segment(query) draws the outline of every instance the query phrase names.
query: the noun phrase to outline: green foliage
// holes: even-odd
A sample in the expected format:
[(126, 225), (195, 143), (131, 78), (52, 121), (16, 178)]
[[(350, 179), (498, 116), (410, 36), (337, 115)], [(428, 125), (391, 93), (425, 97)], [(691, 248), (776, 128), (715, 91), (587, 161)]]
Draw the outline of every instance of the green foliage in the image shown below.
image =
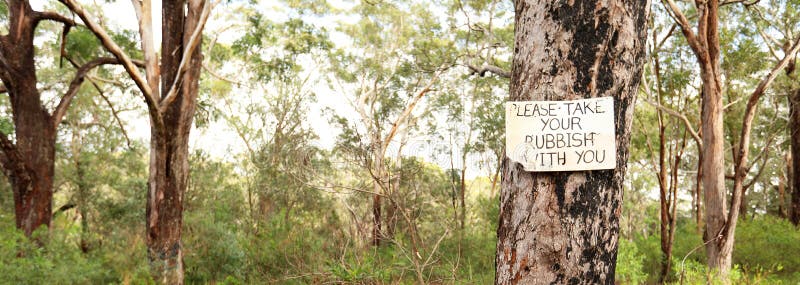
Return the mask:
[(643, 264), (644, 256), (639, 251), (636, 244), (625, 239), (620, 239), (619, 241), (617, 258), (616, 269), (615, 273), (617, 280), (625, 284), (640, 284), (647, 280), (647, 275), (643, 270)]
[(41, 247), (35, 242), (25, 237), (14, 225), (13, 216), (3, 215), (0, 218), (0, 273), (3, 277), (0, 283), (5, 284), (92, 284), (104, 280), (108, 281), (112, 276), (101, 260), (82, 254), (69, 238), (71, 234), (69, 230), (55, 233), (48, 235), (45, 229), (34, 234), (47, 242), (47, 246)]
[(742, 271), (749, 275), (757, 275), (774, 274), (787, 276), (800, 271), (800, 259), (796, 257), (800, 255), (800, 231), (787, 220), (771, 216), (763, 216), (752, 220), (743, 221), (737, 226), (735, 250), (733, 256), (734, 263), (740, 264)]

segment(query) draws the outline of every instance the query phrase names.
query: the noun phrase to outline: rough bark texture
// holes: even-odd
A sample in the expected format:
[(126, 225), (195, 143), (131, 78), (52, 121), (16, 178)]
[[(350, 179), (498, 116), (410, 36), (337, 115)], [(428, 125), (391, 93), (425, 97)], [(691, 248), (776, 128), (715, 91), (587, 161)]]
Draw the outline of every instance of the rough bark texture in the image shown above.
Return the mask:
[(7, 2), (9, 12), (8, 25), (9, 33), (0, 37), (0, 76), (10, 99), (12, 110), (16, 142), (12, 142), (7, 134), (0, 134), (1, 147), (0, 160), (4, 173), (13, 188), (16, 226), (28, 236), (39, 227), (50, 225), (52, 213), (52, 196), (55, 152), (56, 127), (53, 123), (53, 117), (43, 105), (40, 93), (36, 87), (37, 82), (34, 55), (34, 31), (39, 21), (44, 19), (44, 13), (33, 11), (27, 1), (12, 0)]
[(178, 72), (180, 63), (192, 33), (200, 23), (200, 14), (203, 9), (203, 1), (191, 0), (187, 2), (181, 1), (166, 1), (162, 2), (163, 23), (162, 27), (161, 88), (162, 97), (166, 97), (177, 77), (182, 76), (176, 99), (162, 113), (164, 125), (163, 131), (153, 126), (151, 133), (151, 154), (146, 217), (148, 257), (150, 262), (151, 272), (155, 280), (163, 284), (183, 284), (184, 275), (183, 254), (181, 240), (182, 217), (183, 209), (182, 199), (187, 186), (189, 172), (188, 155), (188, 145), (189, 135), (195, 110), (202, 56), (198, 49), (186, 65), (186, 72), (182, 74)]
[(634, 101), (639, 83), (645, 52), (646, 20), (649, 9), (648, 1), (532, 1), (516, 0), (515, 45), (509, 100), (565, 100), (614, 96), (617, 151), (617, 167), (611, 170), (546, 173), (525, 172), (522, 166), (505, 158), (503, 164), (501, 203), (496, 262), (496, 284), (613, 284), (617, 249), (623, 182), (627, 164)]

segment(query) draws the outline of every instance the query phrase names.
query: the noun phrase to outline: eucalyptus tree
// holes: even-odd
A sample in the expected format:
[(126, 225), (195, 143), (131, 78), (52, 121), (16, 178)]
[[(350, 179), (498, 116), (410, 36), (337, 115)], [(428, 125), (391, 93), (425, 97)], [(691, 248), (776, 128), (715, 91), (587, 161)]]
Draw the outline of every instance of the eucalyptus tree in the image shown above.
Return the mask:
[[(785, 55), (791, 53), (792, 41), (800, 37), (800, 3), (793, 1), (774, 0), (761, 5), (751, 5), (746, 8), (755, 29), (760, 39), (767, 44), (767, 48), (773, 60), (780, 60), (781, 53)], [(783, 69), (785, 76), (778, 79), (778, 91), (787, 97), (788, 107), (788, 127), (789, 153), (784, 158), (788, 183), (788, 189), (791, 194), (791, 200), (787, 208), (790, 221), (796, 225), (800, 224), (800, 166), (800, 126), (800, 83), (798, 85), (797, 52), (788, 61)], [(779, 208), (783, 208), (784, 199), (781, 198)]]
[[(343, 93), (355, 113), (353, 117), (336, 115), (333, 120), (343, 131), (339, 137), (337, 149), (346, 151), (370, 175), (372, 182), (372, 244), (379, 245), (383, 239), (391, 239), (394, 222), (398, 219), (405, 219), (403, 211), (395, 211), (397, 204), (393, 197), (398, 185), (396, 178), (390, 172), (390, 162), (386, 158), (391, 144), (415, 128), (414, 121), (422, 115), (422, 106), (431, 95), (435, 93), (442, 77), (453, 64), (453, 42), (447, 38), (445, 29), (424, 2), (401, 3), (388, 1), (376, 3), (362, 3), (343, 13), (360, 16), (358, 21), (352, 24), (342, 23), (339, 31), (351, 41), (348, 47), (339, 47), (330, 54), (333, 76), (332, 85)], [(383, 205), (388, 202), (385, 217)], [(411, 241), (418, 239), (411, 233)], [(387, 227), (384, 232), (384, 222)]]
[[(0, 79), (3, 83), (0, 92), (7, 93), (10, 100), (13, 128), (0, 134), (0, 161), (5, 175), (11, 184), (14, 193), (16, 224), (28, 237), (40, 226), (49, 226), (52, 216), (53, 179), (57, 133), (68, 109), (90, 72), (103, 65), (118, 64), (123, 62), (97, 50), (98, 43), (89, 37), (71, 36), (69, 32), (86, 35), (85, 27), (55, 10), (47, 11), (35, 11), (28, 1), (11, 0), (0, 3), (4, 25), (0, 43)], [(39, 63), (42, 59), (59, 57), (59, 67), (64, 64), (75, 69), (69, 81), (55, 73), (42, 73), (49, 65)], [(51, 51), (40, 46), (38, 36), (55, 35), (62, 30), (61, 37), (56, 36), (61, 42), (60, 48)], [(51, 26), (44, 32), (36, 29), (46, 22), (55, 22), (64, 28), (56, 29)], [(42, 80), (56, 78), (52, 84), (43, 84)], [(42, 86), (57, 86), (58, 90), (48, 90)], [(56, 104), (45, 100), (52, 96), (56, 98)], [(129, 60), (131, 67), (142, 63)], [(14, 136), (8, 137), (13, 130)]]
[(496, 255), (496, 284), (548, 284), (569, 283), (614, 284), (614, 271), (616, 260), (623, 185), (627, 164), (634, 100), (637, 94), (645, 56), (646, 26), (649, 9), (648, 3), (636, 1), (619, 2), (586, 1), (562, 2), (517, 0), (515, 4), (515, 44), (512, 66), (509, 101), (534, 100), (566, 100), (582, 98), (613, 97), (616, 151), (616, 169), (570, 172), (526, 172), (522, 166), (506, 157), (503, 164), (500, 203), (500, 217)]
[[(310, 209), (320, 201), (320, 191), (313, 191), (312, 184), (321, 177), (315, 177), (321, 153), (312, 143), (318, 136), (311, 131), (309, 107), (317, 99), (314, 87), (319, 85), (321, 59), (332, 46), (325, 28), (316, 26), (304, 16), (294, 16), (284, 21), (274, 21), (257, 11), (246, 10), (246, 33), (231, 45), (232, 59), (238, 60), (245, 72), (236, 77), (245, 82), (238, 88), (248, 90), (257, 95), (232, 101), (225, 98), (220, 112), (228, 124), (232, 126), (246, 147), (248, 160), (253, 164), (252, 184), (248, 191), (248, 199), (256, 224), (262, 223), (275, 208), (279, 207), (284, 213), (284, 221), (288, 223), (295, 208)], [(243, 113), (234, 113), (233, 109), (244, 109)]]
[(762, 96), (784, 67), (794, 60), (794, 55), (800, 47), (800, 38), (793, 40), (782, 57), (759, 82), (747, 97), (747, 103), (743, 114), (738, 141), (733, 142), (733, 186), (730, 209), (727, 209), (725, 183), (725, 156), (724, 147), (725, 143), (723, 114), (725, 109), (724, 91), (727, 86), (723, 79), (723, 73), (721, 61), (720, 28), (720, 6), (728, 4), (738, 4), (738, 1), (723, 2), (715, 0), (695, 3), (697, 15), (696, 31), (692, 26), (680, 6), (671, 0), (665, 0), (664, 4), (680, 29), (696, 57), (700, 72), (700, 78), (703, 83), (702, 96), (702, 116), (700, 132), (702, 132), (702, 157), (701, 166), (706, 214), (705, 233), (707, 258), (709, 267), (716, 271), (716, 275), (726, 281), (731, 265), (734, 237), (745, 187), (744, 181), (753, 166), (748, 164), (750, 154), (752, 125)]
[(83, 22), (101, 42), (104, 48), (114, 55), (114, 61), (121, 63), (142, 94), (147, 108), (151, 125), (150, 158), (146, 218), (146, 240), (152, 277), (157, 281), (166, 284), (183, 284), (184, 274), (181, 234), (183, 211), (183, 194), (186, 188), (189, 171), (188, 158), (188, 140), (196, 107), (202, 61), (201, 43), (203, 29), (212, 9), (217, 3), (203, 0), (192, 0), (183, 2), (163, 1), (162, 8), (161, 54), (159, 58), (155, 45), (152, 17), (152, 6), (149, 0), (132, 2), (139, 23), (140, 51), (143, 56), (145, 72), (143, 76), (131, 57), (78, 2), (71, 0), (61, 0), (63, 4)]
[[(487, 169), (486, 176), (492, 180), (493, 186), (489, 193), (493, 193), (499, 173), (499, 168), (503, 153), (501, 141), (503, 136), (502, 126), (503, 122), (502, 104), (504, 90), (508, 83), (510, 58), (513, 41), (512, 2), (496, 0), (478, 0), (476, 1), (455, 1), (448, 3), (448, 21), (455, 39), (457, 56), (466, 70), (455, 70), (454, 74), (461, 71), (461, 75), (455, 75), (444, 84), (442, 94), (434, 100), (434, 108), (440, 110), (446, 117), (447, 133), (457, 145), (450, 145), (450, 151), (459, 153), (458, 161), (459, 165), (457, 181), (453, 181), (455, 195), (459, 201), (456, 214), (461, 229), (465, 228), (466, 212), (467, 169), (471, 166), (467, 156), (474, 155), (488, 156), (479, 167)], [(440, 131), (432, 128), (431, 133)], [(445, 141), (441, 134), (435, 134)]]

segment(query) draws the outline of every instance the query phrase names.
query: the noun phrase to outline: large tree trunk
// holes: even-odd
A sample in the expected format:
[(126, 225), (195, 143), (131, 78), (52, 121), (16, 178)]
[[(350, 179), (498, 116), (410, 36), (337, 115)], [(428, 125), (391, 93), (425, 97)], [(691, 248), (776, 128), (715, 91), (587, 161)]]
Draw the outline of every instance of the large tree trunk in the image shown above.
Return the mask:
[[(16, 106), (14, 110), (14, 121), (16, 130), (17, 148), (25, 165), (24, 170), (18, 170), (10, 180), (14, 194), (16, 226), (29, 236), (40, 226), (45, 226), (49, 227), (52, 214), (52, 206), (55, 147), (55, 132), (52, 128), (48, 113), (43, 108), (39, 99), (39, 94), (34, 86), (24, 86), (30, 83), (16, 82), (23, 88), (15, 88), (12, 105)], [(35, 85), (35, 80), (29, 84)], [(25, 174), (19, 173), (21, 171), (27, 172)], [(28, 178), (20, 178), (24, 176)]]
[(16, 225), (29, 237), (39, 226), (50, 226), (55, 150), (55, 141), (56, 133), (50, 115), (43, 105), (40, 94), (36, 87), (37, 83), (33, 41), (35, 27), (38, 21), (36, 14), (31, 8), (27, 1), (12, 1), (7, 2), (9, 14), (8, 27), (9, 33), (0, 37), (0, 51), (3, 61), (0, 67), (0, 75), (10, 97), (16, 136), (16, 144), (12, 143), (6, 134), (2, 134), (2, 164), (4, 172), (12, 187), (15, 205)]
[(649, 6), (648, 1), (607, 2), (582, 0), (566, 2), (516, 0), (516, 13), (515, 48), (509, 100), (565, 100), (614, 96), (617, 155), (617, 167), (612, 170), (546, 173), (525, 172), (522, 166), (505, 157), (503, 165), (502, 186), (496, 262), (496, 284), (614, 284), (614, 273), (616, 260), (623, 182), (627, 164), (634, 99), (638, 89), (645, 52), (646, 22)]
[(790, 97), (790, 126), (791, 153), (790, 182), (789, 182), (791, 194), (791, 205), (789, 209), (791, 222), (795, 225), (800, 225), (800, 88), (793, 91)]
[(727, 219), (727, 209), (724, 170), (724, 144), (725, 140), (723, 132), (723, 105), (721, 92), (716, 84), (715, 75), (702, 70), (712, 70), (711, 66), (701, 69), (704, 80), (702, 101), (702, 121), (701, 126), (703, 134), (703, 157), (702, 166), (705, 209), (705, 221), (706, 225), (704, 237), (709, 268), (716, 270), (719, 276), (725, 278), (730, 270), (732, 248), (725, 247), (722, 235)]
[(164, 1), (162, 9), (163, 15), (163, 30), (161, 68), (161, 94), (166, 97), (177, 76), (183, 76), (176, 99), (163, 113), (164, 131), (153, 127), (151, 133), (151, 153), (146, 216), (148, 257), (151, 265), (151, 273), (156, 281), (166, 284), (183, 284), (184, 273), (181, 234), (183, 205), (182, 201), (189, 175), (188, 152), (189, 135), (195, 110), (202, 57), (199, 46), (186, 66), (186, 72), (182, 75), (178, 73), (180, 63), (192, 33), (198, 27), (203, 1), (191, 0), (186, 4), (182, 1)]

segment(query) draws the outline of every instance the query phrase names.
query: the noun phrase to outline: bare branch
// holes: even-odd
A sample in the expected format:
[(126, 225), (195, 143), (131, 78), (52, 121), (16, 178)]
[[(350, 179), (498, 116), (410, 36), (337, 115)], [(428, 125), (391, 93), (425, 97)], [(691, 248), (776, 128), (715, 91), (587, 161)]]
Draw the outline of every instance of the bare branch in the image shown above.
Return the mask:
[(234, 84), (238, 85), (242, 85), (242, 82), (237, 80), (226, 77), (216, 72), (210, 68), (204, 63), (203, 62), (202, 66), (209, 74), (218, 79)]
[(34, 12), (33, 18), (36, 23), (42, 20), (48, 20), (61, 23), (67, 26), (77, 26), (78, 24), (73, 20), (67, 17), (56, 12), (44, 11), (42, 12)]
[(678, 24), (677, 23), (673, 23), (667, 33), (654, 47), (654, 51), (656, 51), (660, 50), (668, 39), (673, 35), (674, 31), (677, 27)]
[[(52, 120), (54, 128), (57, 128), (60, 124), (72, 100), (76, 95), (86, 76), (89, 71), (101, 65), (114, 64), (122, 64), (117, 58), (104, 57), (97, 58), (89, 62), (78, 68), (74, 77), (70, 84), (69, 88), (63, 96), (53, 112), (52, 116)], [(139, 62), (137, 63), (140, 65), (143, 63)]]
[(151, 0), (132, 0), (135, 12), (137, 16), (142, 49), (144, 56), (146, 77), (150, 88), (153, 93), (152, 98), (160, 98), (159, 82), (160, 78), (160, 73), (154, 40), (152, 20), (152, 12)]
[(58, 0), (66, 6), (74, 13), (78, 15), (86, 25), (98, 38), (106, 49), (114, 55), (117, 59), (121, 61), (125, 69), (142, 92), (152, 120), (157, 130), (163, 130), (163, 120), (158, 108), (158, 102), (153, 96), (152, 90), (144, 79), (139, 71), (130, 58), (111, 38), (103, 28), (89, 18), (88, 14), (78, 3), (73, 0)]
[[(111, 110), (112, 114), (116, 121), (124, 138), (125, 138), (128, 149), (132, 149), (132, 143), (130, 139), (122, 121), (119, 116), (120, 111), (116, 109), (110, 100), (105, 94), (101, 88), (93, 80), (92, 83), (100, 96), (104, 100)], [(92, 80), (91, 78), (88, 79)]]
[(408, 118), (411, 114), (416, 105), (422, 98), (426, 93), (430, 92), (433, 85), (437, 81), (440, 74), (438, 72), (424, 88), (417, 93), (410, 103), (397, 119), (393, 122), (392, 127), (390, 131), (387, 135), (382, 143), (382, 148), (386, 149), (396, 133), (398, 129), (400, 124)]
[(699, 135), (697, 131), (695, 131), (687, 117), (679, 113), (656, 102), (651, 101), (647, 98), (642, 98), (645, 102), (658, 109), (670, 115), (682, 120), (685, 126), (697, 144), (698, 145), (698, 149), (702, 149), (702, 140)]
[(760, 0), (752, 0), (748, 2), (747, 0), (728, 0), (726, 1), (722, 1), (720, 4), (720, 6), (724, 6), (725, 5), (741, 3), (746, 7), (748, 7), (756, 4), (760, 2)]
[(53, 212), (52, 217), (54, 218), (59, 214), (63, 212), (67, 211), (76, 207), (77, 207), (77, 205), (73, 203), (68, 203), (60, 207), (55, 211)]
[(465, 65), (471, 70), (471, 74), (479, 74), (479, 76), (484, 77), (487, 72), (493, 73), (498, 76), (502, 78), (510, 78), (511, 75), (509, 71), (503, 70), (502, 68), (492, 65), (484, 65), (480, 68), (470, 64)]
[[(743, 186), (743, 191), (747, 191), (750, 187), (758, 181), (762, 175), (769, 159), (769, 154), (775, 137), (777, 134), (776, 132), (769, 137), (765, 146), (762, 150), (756, 157), (754, 161), (762, 160), (761, 166), (759, 168), (757, 173), (752, 180)], [(754, 164), (747, 167), (747, 172), (749, 173), (751, 169), (755, 166), (755, 161)]]
[(668, 13), (675, 21), (681, 28), (681, 30), (690, 46), (697, 52), (701, 50), (699, 42), (696, 37), (690, 25), (688, 20), (678, 7), (673, 0), (661, 0), (665, 7)]

